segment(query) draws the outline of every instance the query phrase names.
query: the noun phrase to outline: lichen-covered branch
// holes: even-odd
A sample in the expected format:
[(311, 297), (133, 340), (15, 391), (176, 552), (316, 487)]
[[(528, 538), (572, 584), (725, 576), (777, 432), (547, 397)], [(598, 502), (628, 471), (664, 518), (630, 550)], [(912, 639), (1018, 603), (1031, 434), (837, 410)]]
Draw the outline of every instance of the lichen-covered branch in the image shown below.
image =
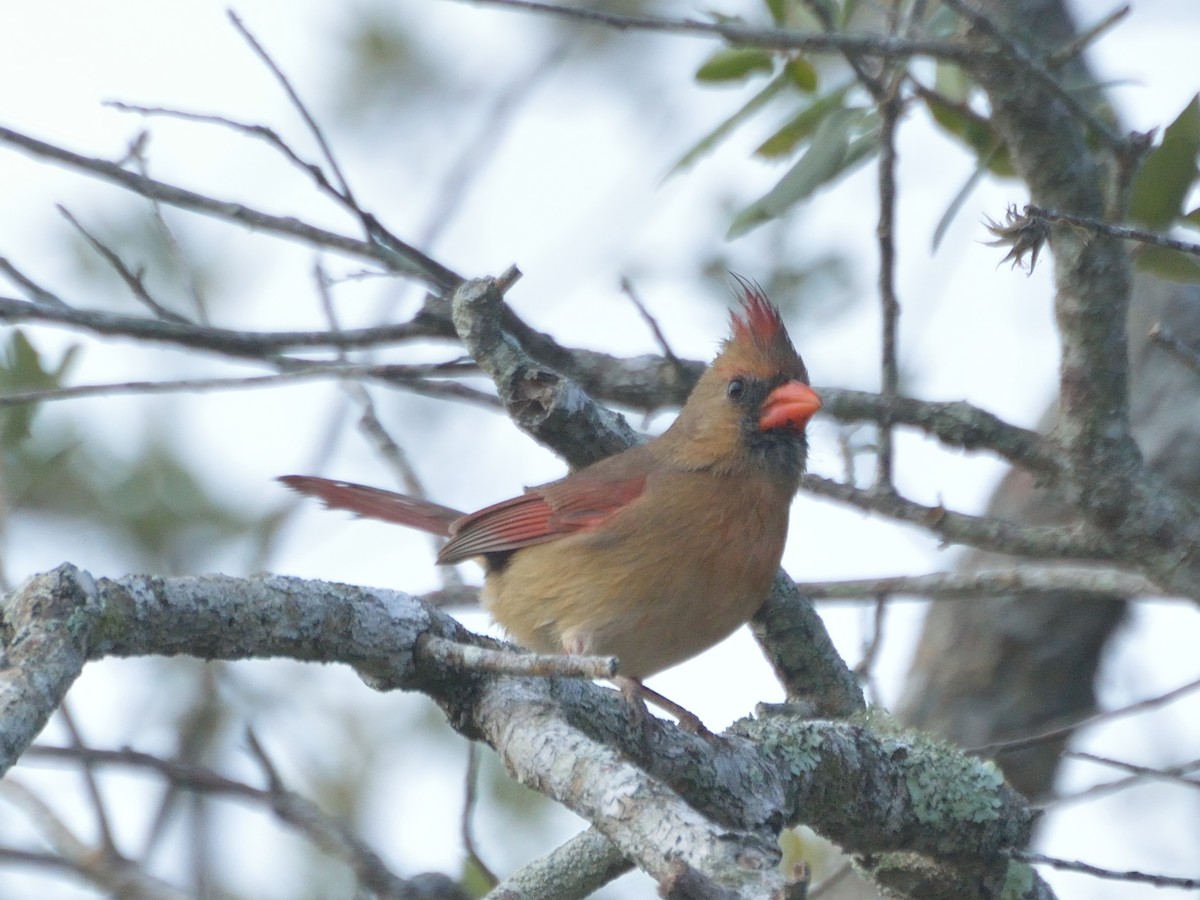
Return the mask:
[(803, 703), (815, 715), (825, 718), (845, 718), (864, 709), (863, 692), (857, 678), (837, 652), (822, 621), (812, 605), (811, 598), (803, 594), (785, 573), (779, 572), (765, 603), (750, 622), (751, 630), (784, 688), (789, 703)]
[(485, 900), (579, 900), (590, 895), (605, 884), (629, 870), (632, 865), (609, 839), (592, 827), (578, 834), (544, 857), (527, 864), (506, 878), (487, 894)]
[[(4, 667), (0, 672), (0, 741), (5, 769), (27, 748), (87, 660), (115, 656), (187, 654), (204, 658), (237, 659), (276, 656), (348, 663), (376, 688), (422, 690), (441, 705), (453, 726), (471, 738), (485, 737), (496, 748), (514, 775), (586, 816), (621, 851), (664, 882), (719, 885), (739, 897), (766, 897), (782, 884), (772, 866), (774, 833), (786, 824), (803, 821), (860, 853), (908, 853), (962, 876), (963, 853), (979, 861), (974, 876), (989, 884), (1010, 849), (1022, 847), (1033, 815), (986, 764), (910, 735), (879, 736), (880, 723), (806, 721), (783, 715), (740, 722), (726, 738), (709, 741), (652, 718), (640, 720), (618, 694), (585, 681), (517, 677), (446, 665), (442, 655), (422, 653), (423, 636), (496, 648), (497, 643), (472, 635), (446, 616), (403, 594), (273, 576), (238, 579), (223, 576), (98, 580), (66, 564), (8, 595), (3, 605)], [(959, 896), (990, 896), (982, 889)]]
[(502, 325), (504, 280), (485, 278), (466, 282), (455, 292), (453, 300), (453, 321), (464, 346), (496, 384), (501, 400), (515, 424), (536, 440), (565, 458), (573, 468), (579, 468), (633, 446), (639, 438), (623, 417), (596, 403), (573, 381), (538, 363)]

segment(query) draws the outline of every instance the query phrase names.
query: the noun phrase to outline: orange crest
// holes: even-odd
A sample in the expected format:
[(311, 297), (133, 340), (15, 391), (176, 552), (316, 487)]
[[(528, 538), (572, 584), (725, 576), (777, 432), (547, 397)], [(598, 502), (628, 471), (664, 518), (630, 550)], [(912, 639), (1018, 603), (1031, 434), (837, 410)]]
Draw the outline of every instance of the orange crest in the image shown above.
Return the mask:
[(743, 293), (739, 300), (742, 309), (731, 312), (731, 335), (724, 345), (724, 354), (737, 359), (737, 364), (765, 375), (771, 375), (781, 372), (791, 375), (801, 373), (806, 381), (807, 375), (788, 334), (779, 311), (757, 284), (735, 275)]

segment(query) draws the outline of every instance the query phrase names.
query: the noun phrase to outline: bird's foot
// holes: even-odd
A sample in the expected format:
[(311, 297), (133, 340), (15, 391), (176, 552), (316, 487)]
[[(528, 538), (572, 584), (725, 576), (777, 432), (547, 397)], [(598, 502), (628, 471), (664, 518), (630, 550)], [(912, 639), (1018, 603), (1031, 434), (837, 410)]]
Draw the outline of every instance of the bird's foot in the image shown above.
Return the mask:
[(646, 702), (652, 703), (677, 719), (679, 727), (710, 741), (719, 740), (718, 736), (711, 732), (695, 714), (654, 690), (647, 687), (640, 681), (630, 677), (617, 675), (612, 679), (634, 709), (635, 725), (641, 726), (648, 714)]

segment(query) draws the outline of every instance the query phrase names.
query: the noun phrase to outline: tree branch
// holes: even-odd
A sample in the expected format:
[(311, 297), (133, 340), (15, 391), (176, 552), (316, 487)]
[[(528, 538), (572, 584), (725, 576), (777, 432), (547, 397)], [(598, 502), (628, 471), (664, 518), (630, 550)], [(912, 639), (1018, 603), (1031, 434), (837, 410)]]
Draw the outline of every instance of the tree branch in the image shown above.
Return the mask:
[(486, 895), (485, 900), (582, 900), (610, 881), (630, 870), (632, 865), (609, 839), (592, 827), (579, 833), (549, 854), (524, 866), (498, 884)]
[(455, 326), (467, 350), (495, 382), (501, 400), (514, 423), (536, 440), (565, 458), (573, 468), (578, 468), (633, 446), (639, 438), (623, 417), (596, 403), (572, 380), (542, 366), (526, 352), (520, 342), (503, 328), (503, 293), (520, 273), (513, 269), (499, 279), (484, 278), (467, 282), (454, 293), (452, 309)]
[(905, 595), (936, 600), (985, 600), (1000, 594), (1014, 593), (1047, 594), (1068, 591), (1085, 593), (1098, 601), (1160, 595), (1162, 590), (1142, 576), (1120, 571), (1089, 568), (1046, 567), (1041, 569), (1022, 566), (1011, 570), (993, 571), (938, 573), (919, 576), (902, 576), (830, 582), (796, 583), (796, 589), (813, 600), (867, 600), (883, 595)]
[(2, 609), (8, 667), (0, 671), (0, 763), (6, 768), (25, 750), (87, 658), (183, 654), (226, 659), (277, 656), (348, 663), (377, 689), (419, 689), (438, 701), (457, 730), (493, 742), (515, 775), (587, 816), (624, 852), (657, 877), (697, 879), (757, 897), (780, 877), (768, 868), (744, 867), (737, 859), (764, 867), (775, 854), (773, 834), (783, 824), (801, 821), (861, 852), (905, 852), (931, 856), (961, 879), (964, 853), (982, 860), (977, 887), (958, 896), (974, 898), (1004, 864), (1003, 850), (1023, 846), (1033, 817), (990, 767), (949, 748), (906, 737), (879, 737), (867, 726), (776, 717), (739, 723), (730, 737), (712, 743), (652, 717), (631, 730), (629, 705), (615, 692), (584, 681), (497, 676), (448, 667), (421, 652), (421, 635), (495, 648), (497, 643), (469, 634), (456, 623), (403, 594), (273, 576), (237, 579), (224, 576), (98, 580), (66, 564), (8, 596)]
[(885, 420), (918, 428), (949, 446), (973, 451), (989, 450), (1017, 465), (1035, 472), (1049, 485), (1064, 476), (1065, 469), (1060, 451), (1051, 440), (1036, 432), (1009, 424), (991, 413), (963, 401), (931, 401), (898, 396), (889, 398), (878, 394), (839, 388), (820, 387), (823, 412), (843, 422), (870, 421), (880, 422)]
[(132, 172), (106, 160), (84, 156), (0, 125), (0, 141), (37, 157), (51, 160), (104, 181), (116, 184), (136, 194), (171, 205), (235, 223), (254, 230), (263, 231), (378, 262), (390, 271), (409, 275), (443, 291), (450, 291), (462, 281), (462, 277), (414, 248), (402, 244), (399, 249), (392, 245), (358, 240), (309, 225), (295, 218), (270, 215), (231, 201), (222, 201)]
[(944, 542), (966, 544), (995, 552), (1043, 559), (1108, 560), (1119, 558), (1114, 545), (1099, 531), (1085, 527), (1021, 525), (990, 517), (980, 517), (952, 511), (941, 506), (930, 507), (897, 495), (878, 493), (810, 474), (802, 479), (802, 488), (814, 494), (838, 500), (861, 509), (881, 514), (898, 521), (918, 525), (939, 536)]
[[(1081, 232), (1076, 226), (1059, 224), (1051, 227), (1049, 242), (1054, 254), (1056, 278), (1055, 308), (1061, 343), (1059, 435), (1072, 476), (1060, 487), (1068, 500), (1093, 527), (1107, 536), (1115, 558), (1132, 565), (1171, 591), (1200, 598), (1200, 510), (1147, 468), (1133, 439), (1129, 425), (1128, 372), (1126, 321), (1130, 293), (1129, 256), (1118, 238)], [(1008, 143), (1016, 168), (1029, 186), (1033, 205), (1091, 219), (1103, 219), (1109, 187), (1101, 161), (1088, 145), (1086, 132), (1060, 92), (1018, 77), (1024, 66), (1008, 55), (982, 54), (968, 66), (990, 97), (995, 124)], [(1017, 16), (1025, 16), (1000, 0), (983, 0), (968, 39), (982, 51), (995, 43), (994, 29), (1015, 30)]]
[(964, 61), (967, 51), (963, 45), (950, 42), (825, 32), (813, 33), (747, 26), (729, 20), (710, 22), (687, 19), (674, 19), (627, 15), (584, 7), (559, 5), (529, 0), (473, 0), (479, 5), (488, 5), (555, 16), (621, 30), (664, 32), (681, 35), (721, 38), (733, 46), (752, 46), (767, 49), (847, 53), (893, 59), (905, 59), (915, 56), (928, 56), (942, 60)]
[[(25, 754), (28, 759), (73, 760), (92, 767), (117, 767), (137, 769), (157, 773), (173, 786), (206, 795), (238, 798), (256, 803), (270, 810), (283, 822), (295, 828), (326, 853), (344, 861), (353, 869), (359, 882), (383, 898), (409, 898), (417, 886), (390, 871), (379, 856), (368, 846), (342, 820), (327, 814), (305, 797), (280, 787), (265, 789), (227, 778), (209, 769), (175, 761), (127, 748), (117, 750), (77, 747), (59, 747), (34, 744)], [(466, 896), (450, 890), (458, 887), (443, 876), (433, 876), (440, 879), (441, 898)]]

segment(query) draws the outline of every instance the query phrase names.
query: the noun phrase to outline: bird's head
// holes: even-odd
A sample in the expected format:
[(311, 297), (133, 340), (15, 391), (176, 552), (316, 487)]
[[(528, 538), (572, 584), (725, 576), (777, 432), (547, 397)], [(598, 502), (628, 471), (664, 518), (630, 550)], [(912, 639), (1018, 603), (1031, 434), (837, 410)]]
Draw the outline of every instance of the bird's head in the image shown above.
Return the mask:
[(810, 385), (807, 371), (788, 334), (778, 310), (757, 286), (741, 281), (740, 309), (731, 313), (731, 331), (716, 359), (698, 382), (671, 430), (679, 433), (680, 462), (700, 468), (734, 470), (745, 466), (762, 467), (794, 487), (804, 470), (807, 454), (806, 425), (822, 404)]

